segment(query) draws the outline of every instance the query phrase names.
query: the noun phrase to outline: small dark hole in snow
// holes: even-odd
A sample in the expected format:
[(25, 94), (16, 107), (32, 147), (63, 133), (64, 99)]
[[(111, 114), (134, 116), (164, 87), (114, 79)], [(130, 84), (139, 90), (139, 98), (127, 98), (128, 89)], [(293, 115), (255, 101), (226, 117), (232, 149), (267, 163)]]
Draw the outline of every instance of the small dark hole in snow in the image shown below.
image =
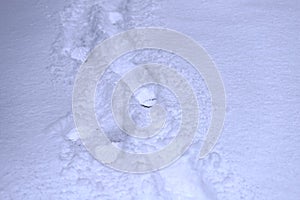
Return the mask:
[(146, 108), (150, 108), (154, 105), (153, 102), (154, 101), (156, 101), (156, 98), (151, 98), (153, 99), (149, 99), (144, 102), (142, 103), (144, 104), (139, 104), (142, 106)]
[(145, 107), (146, 108), (151, 108), (153, 106), (149, 106), (141, 104), (141, 106)]

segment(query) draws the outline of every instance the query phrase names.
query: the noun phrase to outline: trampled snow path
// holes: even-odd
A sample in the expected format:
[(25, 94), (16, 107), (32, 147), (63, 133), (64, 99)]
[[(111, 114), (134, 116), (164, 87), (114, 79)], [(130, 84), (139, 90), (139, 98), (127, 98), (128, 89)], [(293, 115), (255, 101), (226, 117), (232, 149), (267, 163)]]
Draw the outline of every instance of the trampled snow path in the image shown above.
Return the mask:
[[(0, 77), (2, 82), (0, 100), (2, 120), (0, 143), (2, 147), (0, 161), (3, 165), (0, 175), (0, 199), (99, 199), (103, 200), (126, 199), (209, 199), (238, 199), (297, 199), (300, 195), (298, 187), (300, 178), (298, 166), (300, 162), (299, 151), (299, 88), (300, 82), (298, 65), (300, 61), (298, 54), (300, 47), (298, 32), (300, 28), (297, 1), (219, 1), (193, 1), (120, 0), (114, 1), (102, 0), (70, 0), (59, 14), (60, 5), (51, 6), (41, 0), (37, 4), (33, 2), (25, 5), (12, 1), (6, 6), (11, 9), (3, 13), (4, 17), (13, 19), (11, 24), (3, 22), (4, 34), (0, 36), (3, 41), (3, 72)], [(174, 29), (189, 35), (203, 45), (215, 61), (224, 81), (227, 97), (227, 115), (222, 138), (212, 153), (203, 160), (196, 159), (210, 119), (210, 97), (202, 78), (196, 75), (190, 65), (174, 55), (162, 51), (146, 50), (125, 55), (115, 62), (100, 83), (97, 90), (97, 116), (116, 144), (127, 150), (148, 152), (162, 147), (173, 137), (178, 127), (176, 120), (176, 99), (171, 92), (153, 85), (141, 89), (140, 94), (164, 104), (170, 112), (166, 127), (161, 135), (144, 142), (124, 137), (112, 121), (107, 104), (116, 81), (127, 70), (138, 64), (151, 61), (169, 65), (186, 76), (197, 93), (197, 97), (200, 104), (200, 126), (194, 143), (181, 159), (166, 169), (157, 172), (141, 175), (121, 173), (106, 167), (93, 158), (86, 150), (77, 135), (71, 112), (71, 100), (73, 82), (78, 68), (93, 48), (101, 41), (116, 33), (139, 26), (161, 26)], [(135, 121), (142, 125), (147, 124), (147, 114), (149, 109), (139, 105), (144, 100), (138, 95), (131, 102), (131, 114)], [(19, 49), (19, 44), (25, 45), (30, 50), (25, 53)], [(37, 51), (43, 51), (43, 56), (35, 57)], [(11, 10), (18, 14), (12, 17)], [(46, 49), (52, 41), (51, 49)], [(50, 73), (52, 84), (48, 81)], [(50, 30), (42, 31), (46, 27)]]
[[(253, 194), (250, 187), (222, 161), (218, 153), (213, 153), (206, 160), (201, 161), (196, 158), (201, 145), (200, 140), (196, 140), (194, 147), (178, 162), (165, 170), (146, 175), (135, 175), (119, 173), (109, 169), (94, 161), (81, 145), (72, 126), (67, 130), (59, 132), (69, 132), (65, 137), (66, 141), (63, 145), (61, 160), (66, 163), (61, 175), (67, 179), (72, 179), (73, 183), (66, 191), (72, 191), (73, 196), (86, 195), (78, 192), (77, 180), (83, 179), (87, 181), (87, 187), (91, 190), (88, 194), (92, 197), (100, 195), (102, 199), (116, 199), (120, 198), (131, 199), (181, 199), (214, 199), (239, 198), (245, 196), (252, 198)], [(58, 57), (58, 64), (52, 67), (55, 76), (72, 85), (76, 70), (81, 62), (85, 60), (87, 54), (97, 43), (113, 34), (133, 27), (161, 25), (161, 21), (152, 14), (159, 8), (155, 7), (158, 3), (145, 1), (142, 3), (138, 1), (124, 2), (119, 2), (114, 5), (101, 4), (97, 1), (81, 1), (73, 4), (63, 12), (62, 17), (63, 22), (62, 31), (55, 45), (54, 58)], [(200, 116), (202, 123), (199, 129), (198, 138), (203, 136), (208, 127), (209, 111), (209, 97), (208, 92), (201, 77), (195, 75), (192, 67), (172, 54), (148, 50), (143, 52), (136, 52), (124, 57), (112, 66), (112, 71), (107, 73), (100, 85), (98, 93), (98, 120), (104, 122), (104, 130), (113, 134), (110, 139), (130, 151), (155, 149), (159, 146), (163, 147), (169, 141), (171, 135), (175, 133), (177, 125), (170, 120), (163, 136), (168, 138), (155, 138), (147, 142), (127, 140), (126, 144), (117, 143), (122, 139), (116, 125), (112, 123), (113, 119), (110, 113), (109, 106), (112, 90), (114, 83), (124, 72), (138, 64), (152, 61), (158, 63), (167, 64), (178, 70), (191, 80), (191, 83), (197, 92), (198, 97), (202, 110)], [(58, 128), (62, 123), (67, 125), (72, 124), (71, 116), (67, 116), (66, 121), (58, 121)], [(145, 113), (137, 103), (132, 109), (137, 109)], [(97, 189), (99, 184), (103, 185), (100, 193)], [(163, 93), (161, 97), (168, 99), (167, 94)], [(123, 177), (125, 181), (119, 182), (119, 177)], [(62, 65), (62, 60), (70, 66)], [(83, 166), (89, 166), (89, 171)], [(144, 119), (144, 114), (139, 118)], [(173, 105), (172, 111), (176, 110)]]

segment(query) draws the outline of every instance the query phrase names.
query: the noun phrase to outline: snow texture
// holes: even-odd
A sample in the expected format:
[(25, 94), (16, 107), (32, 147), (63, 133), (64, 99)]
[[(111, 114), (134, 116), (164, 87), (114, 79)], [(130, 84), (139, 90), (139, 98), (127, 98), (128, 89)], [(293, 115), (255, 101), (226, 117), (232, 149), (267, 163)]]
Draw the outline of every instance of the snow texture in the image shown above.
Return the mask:
[[(1, 7), (1, 32), (0, 117), (0, 143), (1, 147), (0, 160), (0, 200), (43, 199), (90, 199), (113, 200), (117, 199), (174, 200), (270, 200), (294, 200), (300, 198), (300, 138), (299, 134), (300, 110), (300, 57), (299, 16), (300, 3), (296, 0), (280, 1), (237, 0), (221, 1), (193, 0), (189, 1), (153, 0), (69, 0), (64, 2), (56, 0), (49, 2), (41, 0), (35, 1), (12, 1), (4, 3)], [(171, 141), (179, 127), (180, 114), (178, 110), (179, 105), (174, 94), (166, 88), (153, 84), (146, 85), (138, 90), (130, 101), (130, 116), (140, 126), (146, 126), (149, 122), (149, 110), (156, 103), (163, 105), (167, 112), (166, 125), (158, 135), (145, 141), (129, 137), (120, 130), (114, 122), (110, 107), (112, 90), (120, 78), (131, 69), (140, 64), (151, 62), (168, 65), (186, 77), (196, 93), (199, 106), (199, 128), (194, 142), (188, 151), (177, 162), (162, 170), (145, 174), (133, 174), (118, 172), (103, 165), (91, 156), (80, 141), (73, 120), (71, 106), (72, 89), (77, 70), (94, 47), (108, 37), (131, 28), (157, 26), (174, 29), (190, 36), (202, 45), (212, 57), (223, 79), (227, 97), (226, 119), (222, 137), (213, 151), (205, 159), (199, 160), (197, 156), (209, 125), (211, 108), (210, 95), (202, 78), (188, 62), (169, 52), (150, 49), (132, 52), (122, 56), (111, 65), (99, 82), (96, 93), (96, 117), (114, 145), (131, 152), (152, 152), (162, 148)]]

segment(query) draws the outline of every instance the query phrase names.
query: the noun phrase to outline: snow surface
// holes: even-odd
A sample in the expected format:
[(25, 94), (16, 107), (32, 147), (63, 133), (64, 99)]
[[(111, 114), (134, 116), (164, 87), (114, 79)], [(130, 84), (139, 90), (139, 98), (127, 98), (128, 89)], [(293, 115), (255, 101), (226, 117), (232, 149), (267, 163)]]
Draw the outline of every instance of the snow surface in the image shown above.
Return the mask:
[[(0, 199), (99, 199), (103, 200), (132, 199), (224, 200), (228, 199), (291, 200), (300, 199), (300, 137), (299, 133), (300, 111), (300, 59), (299, 55), (300, 47), (300, 2), (296, 0), (279, 1), (237, 0), (220, 1), (192, 0), (188, 1), (178, 0), (117, 0), (111, 1), (107, 0), (29, 1), (11, 0), (1, 4), (1, 21), (0, 38), (1, 42), (0, 107), (1, 118), (0, 127), (0, 143), (1, 147), (0, 160)], [(160, 134), (146, 141), (129, 138), (118, 129), (113, 121), (108, 103), (114, 86), (123, 74), (138, 64), (150, 61), (168, 65), (187, 77), (195, 91), (200, 105), (199, 128), (193, 145), (176, 163), (162, 170), (146, 174), (130, 174), (118, 172), (106, 167), (93, 158), (86, 150), (79, 139), (73, 122), (71, 106), (72, 88), (77, 69), (96, 45), (109, 36), (128, 29), (143, 26), (159, 26), (174, 29), (190, 36), (200, 43), (213, 58), (223, 79), (227, 97), (227, 112), (222, 136), (214, 150), (203, 160), (196, 159), (210, 121), (210, 95), (201, 76), (197, 75), (189, 63), (170, 53), (154, 50), (146, 50), (127, 54), (118, 59), (105, 74), (98, 84), (96, 101), (97, 115), (113, 144), (133, 152), (151, 152), (163, 147), (173, 138), (179, 125), (178, 103), (171, 91), (156, 85), (148, 85), (138, 90), (130, 102), (130, 114), (137, 124), (144, 127), (149, 121), (149, 107), (158, 102), (164, 105), (168, 115), (166, 125)]]

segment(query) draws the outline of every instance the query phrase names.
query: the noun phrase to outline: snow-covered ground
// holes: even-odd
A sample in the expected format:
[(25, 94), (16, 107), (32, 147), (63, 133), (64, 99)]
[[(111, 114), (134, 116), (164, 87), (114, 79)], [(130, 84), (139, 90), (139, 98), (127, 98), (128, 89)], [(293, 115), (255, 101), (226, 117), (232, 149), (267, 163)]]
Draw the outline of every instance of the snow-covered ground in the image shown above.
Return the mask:
[[(192, 0), (188, 1), (178, 0), (112, 0), (27, 1), (11, 0), (1, 4), (0, 37), (1, 44), (0, 103), (1, 120), (0, 125), (0, 164), (0, 199), (99, 199), (104, 200), (127, 199), (157, 199), (210, 200), (223, 199), (294, 200), (300, 198), (300, 125), (300, 59), (299, 55), (300, 47), (300, 4), (297, 0), (279, 1), (238, 0), (220, 1)], [(187, 77), (195, 91), (200, 105), (199, 128), (193, 145), (177, 162), (162, 170), (145, 174), (134, 174), (118, 172), (103, 165), (89, 154), (78, 137), (72, 115), (72, 90), (77, 69), (85, 60), (92, 49), (103, 40), (115, 34), (132, 28), (156, 26), (174, 29), (191, 37), (201, 44), (214, 60), (222, 77), (226, 93), (226, 117), (222, 136), (213, 151), (206, 158), (199, 160), (197, 157), (209, 124), (211, 108), (210, 95), (201, 76), (195, 74), (190, 64), (167, 52), (148, 50), (131, 53), (122, 57), (112, 65), (98, 85), (96, 103), (98, 119), (110, 135), (108, 137), (118, 145), (130, 151), (152, 151), (165, 145), (173, 138), (178, 128), (178, 104), (174, 95), (169, 90), (153, 85), (142, 88), (131, 102), (131, 114), (137, 123), (143, 125), (147, 124), (147, 109), (139, 105), (152, 106), (151, 102), (146, 102), (143, 94), (149, 95), (148, 99), (154, 99), (164, 104), (169, 114), (163, 134), (144, 142), (126, 138), (116, 126), (109, 111), (108, 103), (115, 83), (125, 71), (139, 64), (151, 61), (169, 65)]]

